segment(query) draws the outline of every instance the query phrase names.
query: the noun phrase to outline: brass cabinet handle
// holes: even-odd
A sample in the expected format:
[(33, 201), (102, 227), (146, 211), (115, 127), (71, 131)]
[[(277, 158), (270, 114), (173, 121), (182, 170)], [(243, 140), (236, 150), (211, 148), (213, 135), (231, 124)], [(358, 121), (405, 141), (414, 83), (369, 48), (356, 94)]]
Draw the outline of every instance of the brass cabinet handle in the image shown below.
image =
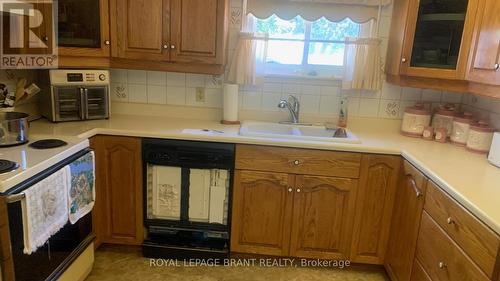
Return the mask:
[(423, 194), (422, 193), (417, 186), (416, 182), (412, 175), (408, 175), (406, 176), (408, 181), (409, 181), (413, 188), (416, 194), (416, 196), (417, 198), (422, 197)]
[(453, 217), (448, 217), (447, 220), (447, 224), (451, 224), (450, 225), (455, 223), (455, 221), (451, 218)]

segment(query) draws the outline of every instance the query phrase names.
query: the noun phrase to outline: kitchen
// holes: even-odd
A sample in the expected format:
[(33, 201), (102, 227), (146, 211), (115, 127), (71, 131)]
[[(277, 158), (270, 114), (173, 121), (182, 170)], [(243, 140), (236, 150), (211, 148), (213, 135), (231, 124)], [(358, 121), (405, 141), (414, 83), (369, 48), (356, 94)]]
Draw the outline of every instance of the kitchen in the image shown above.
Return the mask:
[[(1, 115), (0, 182), (0, 254), (1, 280), (257, 280), (465, 280), (500, 280), (500, 92), (500, 17), (500, 3), (493, 0), (151, 0), (19, 1), (1, 0), (3, 41), (0, 76)], [(40, 66), (10, 66), (7, 59), (40, 58)], [(43, 64), (51, 58), (58, 66)]]

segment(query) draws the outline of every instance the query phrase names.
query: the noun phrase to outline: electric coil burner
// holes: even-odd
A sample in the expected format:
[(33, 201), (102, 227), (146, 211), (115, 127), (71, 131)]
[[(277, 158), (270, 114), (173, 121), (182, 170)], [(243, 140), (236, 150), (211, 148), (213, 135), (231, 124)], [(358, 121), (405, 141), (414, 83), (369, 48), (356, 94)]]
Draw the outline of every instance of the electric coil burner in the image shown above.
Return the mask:
[(43, 139), (45, 140), (41, 140), (31, 143), (29, 146), (36, 149), (48, 149), (60, 147), (67, 145), (67, 142), (57, 139)]
[(19, 166), (19, 164), (10, 160), (0, 159), (0, 174), (1, 174), (16, 170)]

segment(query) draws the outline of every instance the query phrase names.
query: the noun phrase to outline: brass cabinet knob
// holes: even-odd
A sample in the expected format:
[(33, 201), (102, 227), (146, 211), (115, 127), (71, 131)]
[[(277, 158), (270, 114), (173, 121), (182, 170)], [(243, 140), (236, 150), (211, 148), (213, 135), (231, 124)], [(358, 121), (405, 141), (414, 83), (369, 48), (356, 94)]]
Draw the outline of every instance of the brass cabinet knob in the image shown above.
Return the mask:
[(295, 166), (296, 164), (296, 166), (300, 164), (300, 161), (298, 160), (296, 160), (292, 163), (294, 163)]
[(176, 47), (176, 46), (172, 44), (170, 47), (171, 49), (175, 49)]
[(298, 193), (302, 192), (301, 191), (301, 189), (299, 188), (295, 191)]
[(439, 262), (438, 267), (441, 269), (445, 269), (447, 267), (446, 263), (442, 262)]
[(499, 70), (500, 68), (500, 64), (496, 63), (494, 66), (494, 70)]
[(106, 45), (110, 45), (110, 41), (109, 40), (105, 40), (104, 43)]
[(453, 217), (448, 217), (447, 220), (447, 224), (451, 224), (450, 225), (455, 223), (455, 221), (451, 218)]
[(169, 45), (168, 44), (164, 44), (162, 47), (164, 48), (162, 49), (168, 49), (169, 47)]
[(402, 63), (406, 63), (407, 61), (407, 59), (406, 58), (402, 58), (401, 62), (402, 60)]
[(293, 192), (293, 188), (290, 187), (288, 190), (288, 192), (291, 192), (289, 193)]

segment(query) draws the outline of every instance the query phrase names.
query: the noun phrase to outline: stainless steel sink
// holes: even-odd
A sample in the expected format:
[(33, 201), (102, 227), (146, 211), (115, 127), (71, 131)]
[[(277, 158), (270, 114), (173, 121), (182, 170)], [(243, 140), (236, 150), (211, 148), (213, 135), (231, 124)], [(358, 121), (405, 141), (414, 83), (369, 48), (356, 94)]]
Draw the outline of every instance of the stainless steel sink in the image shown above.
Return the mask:
[(242, 123), (240, 130), (240, 135), (244, 136), (248, 136), (270, 138), (280, 138), (293, 140), (316, 141), (328, 142), (347, 143), (362, 143), (351, 131), (347, 130), (346, 129), (347, 137), (333, 137), (337, 129), (332, 129), (321, 126), (311, 126), (291, 124), (285, 124), (265, 122), (246, 121)]

